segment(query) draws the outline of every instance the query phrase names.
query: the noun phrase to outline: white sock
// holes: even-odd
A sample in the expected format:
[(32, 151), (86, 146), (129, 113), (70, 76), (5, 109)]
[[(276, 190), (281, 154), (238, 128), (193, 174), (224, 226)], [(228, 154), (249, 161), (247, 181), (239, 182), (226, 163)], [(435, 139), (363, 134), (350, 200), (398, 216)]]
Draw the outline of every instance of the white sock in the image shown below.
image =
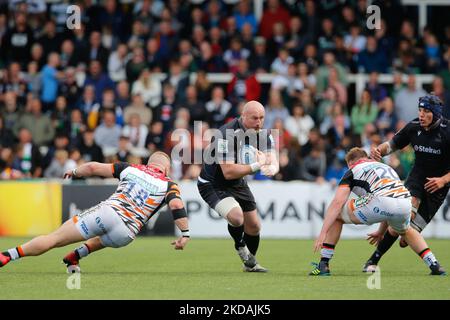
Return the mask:
[(11, 260), (15, 260), (20, 258), (21, 256), (18, 250), (18, 247), (14, 248), (12, 248), (8, 250), (8, 252), (11, 258)]
[(429, 267), (437, 262), (437, 260), (434, 255), (431, 251), (431, 250), (427, 248), (427, 249), (424, 250), (420, 255), (425, 263)]

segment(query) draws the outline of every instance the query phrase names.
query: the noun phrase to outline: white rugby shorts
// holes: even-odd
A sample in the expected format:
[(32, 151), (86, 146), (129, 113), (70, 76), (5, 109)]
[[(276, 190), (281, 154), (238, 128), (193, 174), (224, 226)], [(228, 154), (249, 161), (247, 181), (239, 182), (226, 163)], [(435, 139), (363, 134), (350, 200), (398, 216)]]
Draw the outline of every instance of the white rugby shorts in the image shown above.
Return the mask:
[(94, 237), (99, 236), (102, 244), (107, 247), (119, 248), (127, 245), (134, 240), (135, 236), (115, 211), (108, 205), (102, 203), (84, 211), (72, 218), (77, 228), (81, 234), (86, 240)]
[(344, 218), (349, 215), (344, 211), (349, 209), (362, 224), (370, 225), (386, 221), (397, 233), (404, 233), (408, 228), (410, 224), (411, 212), (411, 198), (376, 197), (372, 195), (369, 195), (349, 200), (344, 208), (342, 216), (347, 223), (351, 222)]

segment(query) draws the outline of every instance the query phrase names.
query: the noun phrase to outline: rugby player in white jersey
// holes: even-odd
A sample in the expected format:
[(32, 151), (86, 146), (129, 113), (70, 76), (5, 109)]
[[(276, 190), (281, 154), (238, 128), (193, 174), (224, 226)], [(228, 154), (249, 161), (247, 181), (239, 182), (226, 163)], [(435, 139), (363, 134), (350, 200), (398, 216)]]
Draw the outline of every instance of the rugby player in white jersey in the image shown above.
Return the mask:
[[(420, 233), (410, 226), (411, 212), (411, 195), (392, 168), (387, 165), (370, 159), (365, 151), (360, 148), (353, 148), (346, 154), (346, 159), (349, 169), (341, 180), (333, 200), (327, 210), (321, 231), (314, 245), (314, 253), (321, 249), (321, 260), (309, 274), (315, 276), (323, 276), (330, 275), (329, 261), (333, 256), (335, 247), (340, 237), (343, 224), (362, 224), (371, 225), (375, 223), (381, 223), (382, 234), (389, 229), (401, 235), (410, 246), (423, 260), (430, 269), (432, 275), (446, 275), (445, 270), (441, 267)], [(373, 244), (381, 240), (374, 233), (369, 235), (368, 240)], [(348, 200), (352, 191), (358, 198)]]
[(162, 152), (156, 152), (150, 157), (147, 165), (131, 165), (127, 163), (104, 164), (96, 162), (88, 162), (73, 170), (67, 171), (64, 178), (96, 176), (119, 179), (119, 184), (115, 192), (108, 199), (68, 220), (55, 231), (47, 235), (41, 235), (24, 244), (0, 253), (0, 268), (13, 260), (28, 256), (38, 256), (54, 248), (61, 247), (81, 241), (87, 240), (82, 246), (67, 254), (63, 260), (70, 271), (79, 270), (79, 260), (91, 253), (107, 247), (117, 248), (125, 246), (133, 241), (142, 228), (157, 211), (167, 204), (171, 210), (176, 225), (181, 231), (181, 237), (172, 243), (176, 250), (183, 250), (189, 240), (189, 229), (187, 216), (180, 194), (178, 186), (168, 176), (171, 161), (168, 155)]

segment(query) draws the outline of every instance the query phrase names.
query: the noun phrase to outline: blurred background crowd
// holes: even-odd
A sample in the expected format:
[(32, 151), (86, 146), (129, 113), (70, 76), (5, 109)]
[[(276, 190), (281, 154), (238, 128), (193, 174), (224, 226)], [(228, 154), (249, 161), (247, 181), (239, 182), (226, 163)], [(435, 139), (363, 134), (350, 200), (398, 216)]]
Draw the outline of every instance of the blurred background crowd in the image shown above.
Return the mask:
[[(87, 1), (0, 0), (0, 179), (61, 178), (64, 171), (87, 161), (145, 163), (152, 151), (162, 150), (170, 154), (175, 144), (181, 144), (188, 149), (203, 148), (209, 143), (202, 136), (207, 128), (217, 128), (239, 115), (244, 103), (249, 100), (259, 100), (266, 108), (265, 127), (279, 129), (280, 135), (276, 141), (280, 154), (280, 171), (275, 180), (337, 181), (346, 170), (344, 156), (352, 146), (362, 146), (366, 149), (387, 139), (417, 115), (418, 98), (432, 91), (444, 101), (444, 116), (450, 117), (450, 38), (449, 7), (429, 9), (428, 26), (418, 31), (417, 7), (402, 6), (401, 1), (366, 1), (362, 0), (320, 1), (265, 0), (261, 18), (254, 15), (253, 1), (217, 0), (141, 0), (137, 1), (121, 0)], [(390, 156), (387, 162), (405, 179), (414, 158), (413, 150), (407, 149)], [(172, 179), (197, 179), (201, 166), (174, 161)], [(381, 10), (381, 29), (369, 30), (366, 26), (368, 4), (377, 4)], [(69, 31), (66, 25), (67, 8), (72, 3), (80, 7), (81, 27)], [(355, 96), (355, 89), (347, 77), (356, 73), (368, 74), (368, 80), (360, 96)], [(434, 74), (433, 82), (422, 88), (416, 81), (417, 74)], [(379, 74), (393, 74), (393, 84), (380, 84)], [(229, 81), (213, 81), (215, 73), (232, 74)], [(202, 121), (202, 132), (193, 132), (194, 121)], [(270, 81), (260, 82), (258, 74), (271, 74)], [(266, 179), (258, 174), (253, 179)]]

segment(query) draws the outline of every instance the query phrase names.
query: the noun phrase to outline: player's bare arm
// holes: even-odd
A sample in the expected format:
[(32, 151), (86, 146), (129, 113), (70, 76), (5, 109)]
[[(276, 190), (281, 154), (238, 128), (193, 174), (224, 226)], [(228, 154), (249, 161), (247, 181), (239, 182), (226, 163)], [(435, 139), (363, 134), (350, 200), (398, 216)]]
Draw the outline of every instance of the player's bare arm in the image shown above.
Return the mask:
[(170, 201), (168, 205), (174, 216), (176, 226), (178, 227), (182, 234), (180, 238), (172, 242), (171, 243), (176, 250), (183, 250), (187, 243), (190, 239), (188, 219), (186, 213), (182, 200), (178, 198), (175, 198)]
[(330, 228), (337, 219), (350, 195), (350, 187), (346, 186), (340, 186), (337, 190), (335, 196), (331, 202), (327, 210), (321, 231), (318, 237), (315, 242), (314, 247), (314, 253), (320, 250)]
[(433, 193), (439, 190), (445, 186), (450, 183), (450, 173), (449, 171), (446, 175), (439, 177), (431, 177), (427, 178), (427, 182), (425, 184), (425, 190), (428, 192)]
[(98, 176), (108, 178), (113, 178), (113, 164), (106, 164), (95, 162), (88, 162), (74, 169), (66, 171), (63, 178), (81, 177), (85, 177)]
[(372, 147), (371, 150), (371, 158), (377, 161), (381, 161), (382, 157), (388, 155), (394, 151), (395, 151), (395, 147), (392, 141), (387, 141), (383, 143), (376, 147)]
[(262, 166), (266, 164), (267, 159), (264, 153), (258, 150), (256, 153), (256, 160), (254, 163), (247, 165), (243, 164), (229, 163), (225, 162), (220, 164), (223, 174), (226, 180), (232, 180), (241, 178), (245, 176), (256, 172), (261, 169)]

